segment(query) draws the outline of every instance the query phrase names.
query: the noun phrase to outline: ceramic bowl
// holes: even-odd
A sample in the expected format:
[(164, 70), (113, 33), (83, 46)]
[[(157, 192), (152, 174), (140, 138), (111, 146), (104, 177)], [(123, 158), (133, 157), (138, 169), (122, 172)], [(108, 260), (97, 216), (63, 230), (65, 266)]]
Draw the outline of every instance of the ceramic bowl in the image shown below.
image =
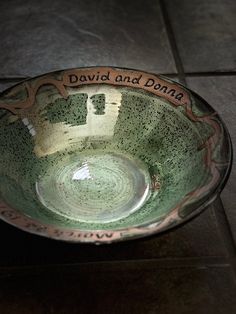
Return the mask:
[(48, 237), (68, 241), (102, 243), (137, 238), (161, 232), (184, 222), (198, 213), (215, 199), (222, 190), (230, 171), (232, 153), (229, 135), (225, 126), (215, 110), (197, 95), (181, 85), (161, 76), (135, 70), (107, 67), (93, 67), (60, 71), (51, 73), (25, 81), (3, 92), (0, 96), (0, 217), (7, 222), (29, 232)]

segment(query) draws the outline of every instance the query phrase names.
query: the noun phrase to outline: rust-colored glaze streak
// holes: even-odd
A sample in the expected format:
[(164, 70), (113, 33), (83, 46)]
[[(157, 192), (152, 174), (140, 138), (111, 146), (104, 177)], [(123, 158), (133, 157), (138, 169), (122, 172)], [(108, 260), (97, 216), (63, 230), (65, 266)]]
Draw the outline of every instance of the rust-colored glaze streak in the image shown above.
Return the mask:
[(151, 178), (152, 179), (151, 188), (153, 191), (158, 191), (160, 188), (160, 183), (157, 176), (156, 175), (152, 175)]
[[(218, 122), (214, 120), (214, 117), (216, 113), (209, 115), (199, 117), (195, 115), (194, 114), (190, 106), (186, 106), (185, 108), (186, 114), (190, 120), (191, 120), (195, 122), (204, 122), (211, 126), (212, 127), (214, 131), (212, 135), (206, 140), (206, 142), (201, 145), (201, 148), (205, 148), (206, 152), (204, 156), (204, 162), (207, 168), (211, 171), (212, 177), (212, 179), (209, 184), (195, 191), (194, 196), (198, 196), (201, 192), (206, 191), (210, 188), (213, 187), (219, 178), (219, 170), (217, 169), (217, 165), (215, 161), (213, 160), (212, 156), (214, 149), (217, 145), (218, 144), (221, 133), (221, 128)], [(199, 193), (196, 192), (199, 191)]]
[(40, 87), (44, 85), (54, 85), (58, 90), (63, 97), (65, 98), (69, 97), (65, 87), (61, 81), (46, 77), (48, 78), (43, 78), (38, 80), (35, 86), (30, 86), (29, 83), (24, 83), (24, 85), (27, 91), (27, 97), (25, 100), (14, 103), (8, 104), (4, 103), (0, 103), (0, 108), (6, 109), (10, 111), (14, 114), (17, 114), (19, 110), (25, 109), (33, 106), (35, 102), (36, 95)]

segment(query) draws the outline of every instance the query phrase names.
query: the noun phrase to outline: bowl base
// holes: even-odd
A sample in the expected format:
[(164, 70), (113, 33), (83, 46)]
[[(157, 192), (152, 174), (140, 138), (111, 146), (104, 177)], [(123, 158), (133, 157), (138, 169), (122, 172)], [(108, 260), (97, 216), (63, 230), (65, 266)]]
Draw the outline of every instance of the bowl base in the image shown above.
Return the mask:
[(144, 163), (137, 159), (123, 153), (111, 152), (102, 152), (94, 150), (86, 153), (76, 153), (68, 157), (63, 158), (52, 166), (48, 170), (44, 175), (40, 177), (36, 183), (36, 192), (40, 202), (51, 211), (68, 219), (89, 223), (107, 223), (122, 219), (133, 213), (143, 206), (150, 196), (151, 192), (151, 181), (148, 169)]

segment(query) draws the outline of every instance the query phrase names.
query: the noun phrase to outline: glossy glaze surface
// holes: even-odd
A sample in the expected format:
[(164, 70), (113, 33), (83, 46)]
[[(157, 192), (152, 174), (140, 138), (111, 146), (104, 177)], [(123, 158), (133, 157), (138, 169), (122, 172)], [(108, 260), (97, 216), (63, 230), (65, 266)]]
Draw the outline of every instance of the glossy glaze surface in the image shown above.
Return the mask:
[(214, 199), (224, 182), (230, 168), (231, 154), (228, 134), (214, 110), (192, 93), (176, 83), (155, 75), (137, 71), (111, 68), (89, 68), (57, 72), (27, 81), (3, 93), (0, 98), (1, 118), (0, 144), (1, 148), (0, 171), (1, 214), (2, 218), (28, 231), (55, 238), (71, 241), (97, 242), (118, 240), (145, 235), (162, 231), (180, 223), (199, 211), (204, 205)]

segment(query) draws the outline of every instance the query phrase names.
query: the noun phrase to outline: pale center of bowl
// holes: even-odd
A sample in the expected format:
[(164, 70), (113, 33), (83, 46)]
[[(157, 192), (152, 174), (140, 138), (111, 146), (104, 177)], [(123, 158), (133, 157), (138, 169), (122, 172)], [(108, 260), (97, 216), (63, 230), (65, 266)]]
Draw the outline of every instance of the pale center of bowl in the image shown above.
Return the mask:
[(146, 202), (150, 195), (150, 186), (151, 182), (148, 170), (144, 163), (132, 157), (121, 154), (113, 153), (97, 153), (93, 152), (93, 154), (86, 154), (74, 156), (73, 158), (67, 158), (51, 168), (36, 182), (36, 190), (38, 198), (43, 205), (52, 211), (67, 218), (90, 223), (106, 223), (118, 220), (126, 217), (140, 208)]

